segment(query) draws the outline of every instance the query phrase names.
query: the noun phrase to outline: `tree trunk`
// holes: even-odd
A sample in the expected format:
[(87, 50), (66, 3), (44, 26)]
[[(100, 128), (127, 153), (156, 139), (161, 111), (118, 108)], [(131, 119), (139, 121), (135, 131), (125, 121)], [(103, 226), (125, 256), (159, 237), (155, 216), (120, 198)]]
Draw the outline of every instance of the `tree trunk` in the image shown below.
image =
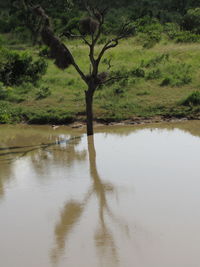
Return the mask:
[(88, 136), (93, 135), (93, 95), (94, 90), (92, 90), (88, 89), (85, 93), (86, 108), (87, 124), (87, 134)]

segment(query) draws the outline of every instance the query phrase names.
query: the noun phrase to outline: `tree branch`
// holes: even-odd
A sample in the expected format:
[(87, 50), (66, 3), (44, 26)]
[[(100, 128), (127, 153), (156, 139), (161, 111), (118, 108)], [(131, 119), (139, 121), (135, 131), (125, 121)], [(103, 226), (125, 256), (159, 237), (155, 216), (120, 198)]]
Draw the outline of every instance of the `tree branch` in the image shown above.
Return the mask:
[[(86, 84), (88, 84), (86, 75), (84, 74), (76, 62), (73, 56), (69, 50), (59, 39), (55, 37), (53, 33), (51, 33), (50, 28), (50, 20), (48, 16), (42, 8), (41, 6), (37, 6), (34, 8), (32, 8), (33, 12), (35, 11), (36, 15), (40, 17), (44, 20), (44, 23), (43, 30), (45, 30), (48, 36), (47, 37), (51, 39), (51, 42), (47, 45), (51, 47), (51, 43), (55, 42), (56, 42), (56, 46), (57, 48), (56, 53), (58, 53), (60, 52), (58, 48), (65, 48), (63, 49), (61, 51), (62, 53), (57, 55), (59, 58), (60, 60), (60, 57), (65, 56), (70, 58), (70, 64), (74, 66), (74, 67)], [(63, 50), (65, 53), (63, 54)], [(57, 58), (56, 59), (57, 61)], [(61, 59), (62, 61), (62, 58)]]
[(91, 45), (87, 40), (84, 35), (79, 35), (73, 34), (70, 32), (65, 32), (67, 33), (63, 33), (61, 36), (61, 37), (64, 36), (68, 38), (70, 37), (73, 38), (81, 38), (85, 43), (86, 44), (90, 47)]
[(87, 84), (88, 84), (87, 79), (87, 78), (80, 68), (77, 64), (74, 59), (73, 60), (72, 64), (81, 77), (85, 82)]
[(118, 77), (112, 77), (104, 81), (103, 84), (116, 80), (128, 79), (128, 76), (120, 76)]

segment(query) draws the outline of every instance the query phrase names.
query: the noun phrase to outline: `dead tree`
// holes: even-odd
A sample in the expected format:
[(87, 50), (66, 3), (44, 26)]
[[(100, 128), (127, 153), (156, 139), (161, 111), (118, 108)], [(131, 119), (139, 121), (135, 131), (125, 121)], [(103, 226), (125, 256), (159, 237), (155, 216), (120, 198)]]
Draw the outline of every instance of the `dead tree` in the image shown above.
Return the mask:
[(65, 36), (69, 38), (70, 37), (79, 38), (87, 45), (89, 49), (89, 53), (90, 69), (89, 74), (85, 74), (80, 68), (77, 64), (73, 56), (65, 44), (61, 42), (59, 38), (57, 38), (51, 28), (50, 24), (50, 20), (48, 16), (43, 9), (39, 6), (32, 8), (34, 12), (39, 18), (43, 20), (43, 25), (41, 31), (41, 36), (43, 41), (50, 49), (51, 58), (55, 59), (55, 64), (61, 69), (65, 69), (72, 65), (85, 83), (87, 87), (85, 91), (86, 114), (87, 120), (87, 135), (93, 135), (93, 97), (95, 92), (98, 87), (110, 81), (120, 79), (125, 77), (109, 77), (108, 73), (99, 71), (99, 66), (104, 55), (108, 50), (116, 47), (121, 39), (126, 38), (132, 34), (132, 29), (129, 23), (125, 23), (121, 28), (118, 34), (113, 38), (105, 42), (97, 56), (95, 56), (95, 49), (102, 34), (106, 11), (106, 9), (100, 10), (95, 8), (87, 7), (88, 15), (89, 16), (79, 21), (79, 29), (80, 35), (75, 35), (70, 32), (64, 33)]

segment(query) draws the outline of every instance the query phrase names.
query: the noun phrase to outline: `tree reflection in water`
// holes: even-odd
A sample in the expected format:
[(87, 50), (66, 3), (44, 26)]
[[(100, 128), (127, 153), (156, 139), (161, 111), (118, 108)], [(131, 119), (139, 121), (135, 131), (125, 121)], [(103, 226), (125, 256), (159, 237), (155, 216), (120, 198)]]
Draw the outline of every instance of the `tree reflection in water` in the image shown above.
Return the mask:
[[(55, 136), (51, 142), (47, 142), (46, 139), (44, 143), (33, 145), (9, 146), (9, 143), (4, 146), (0, 147), (0, 198), (4, 197), (5, 189), (5, 185), (13, 178), (12, 171), (13, 166), (14, 162), (23, 158), (28, 158), (30, 159), (35, 171), (39, 174), (43, 173), (48, 171), (46, 166), (47, 162), (45, 159), (48, 160), (48, 164), (51, 164), (50, 159), (60, 165), (66, 164), (66, 162), (69, 167), (73, 161), (78, 160), (80, 161), (85, 159), (86, 151), (81, 151), (83, 152), (78, 153), (75, 148), (79, 143), (81, 139), (80, 137), (72, 137), (66, 138), (62, 136), (57, 136), (55, 139)], [(17, 135), (13, 143), (19, 143), (18, 138), (21, 142), (22, 137)], [(25, 139), (24, 141), (25, 145), (27, 143)], [(40, 140), (40, 134), (38, 139)], [(68, 145), (73, 143), (73, 145)], [(31, 135), (29, 138), (31, 139)]]
[(104, 183), (101, 178), (97, 170), (96, 161), (96, 153), (95, 149), (93, 136), (89, 136), (87, 142), (88, 140), (88, 150), (89, 158), (90, 174), (92, 181), (91, 186), (85, 195), (84, 199), (80, 202), (73, 200), (67, 202), (60, 215), (60, 219), (58, 223), (55, 227), (55, 240), (56, 242), (55, 247), (52, 251), (51, 255), (52, 261), (56, 264), (64, 252), (65, 248), (67, 244), (69, 235), (75, 227), (80, 221), (81, 217), (89, 202), (92, 196), (96, 196), (98, 203), (98, 211), (99, 223), (98, 228), (94, 236), (95, 245), (99, 254), (99, 258), (102, 259), (106, 256), (111, 257), (113, 262), (114, 266), (118, 266), (118, 254), (117, 249), (113, 235), (111, 230), (109, 229), (108, 224), (106, 217), (112, 220), (113, 224), (114, 223), (127, 233), (128, 226), (124, 223), (118, 217), (114, 215), (110, 206), (107, 199), (107, 195), (111, 193), (116, 193), (116, 190), (112, 184)]

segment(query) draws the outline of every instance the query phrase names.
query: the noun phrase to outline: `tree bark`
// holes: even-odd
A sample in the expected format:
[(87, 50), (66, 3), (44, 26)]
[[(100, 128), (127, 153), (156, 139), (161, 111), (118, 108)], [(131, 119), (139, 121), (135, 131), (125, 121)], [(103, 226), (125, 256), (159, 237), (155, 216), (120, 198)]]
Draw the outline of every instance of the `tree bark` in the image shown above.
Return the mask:
[(87, 135), (89, 136), (93, 135), (93, 94), (94, 94), (93, 90), (89, 89), (86, 91), (85, 92), (86, 109), (87, 125)]

